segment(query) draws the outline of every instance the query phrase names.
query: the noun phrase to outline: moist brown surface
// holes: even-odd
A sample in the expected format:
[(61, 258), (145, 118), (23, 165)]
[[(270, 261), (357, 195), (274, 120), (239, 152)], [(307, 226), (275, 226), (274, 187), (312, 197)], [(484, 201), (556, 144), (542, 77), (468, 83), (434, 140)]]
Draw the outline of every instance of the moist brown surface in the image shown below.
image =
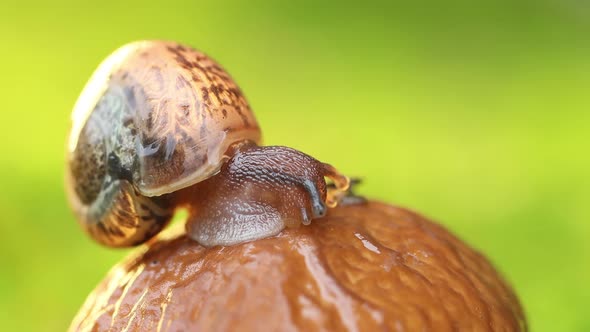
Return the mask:
[(87, 299), (71, 326), (71, 330), (96, 331), (295, 331), (341, 330), (382, 331), (508, 331), (527, 330), (524, 315), (515, 294), (485, 257), (468, 246), (440, 226), (411, 211), (376, 202), (361, 205), (345, 206), (330, 210), (327, 217), (315, 221), (309, 226), (286, 229), (276, 237), (228, 247), (205, 248), (183, 236), (153, 243), (149, 249), (137, 252), (112, 270)]

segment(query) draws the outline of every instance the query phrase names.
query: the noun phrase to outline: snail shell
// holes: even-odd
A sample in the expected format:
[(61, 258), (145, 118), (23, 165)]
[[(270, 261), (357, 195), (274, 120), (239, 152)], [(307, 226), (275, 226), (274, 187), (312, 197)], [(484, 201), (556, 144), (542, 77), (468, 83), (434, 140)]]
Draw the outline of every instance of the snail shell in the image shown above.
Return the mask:
[(227, 157), (225, 153), (234, 143), (245, 141), (260, 143), (261, 132), (249, 105), (236, 84), (225, 70), (205, 54), (177, 43), (160, 41), (141, 41), (126, 45), (117, 50), (100, 65), (85, 87), (74, 107), (71, 131), (68, 144), (68, 168), (66, 175), (69, 201), (85, 231), (102, 244), (115, 247), (132, 246), (143, 242), (157, 234), (169, 221), (175, 208), (168, 194), (206, 179), (216, 174)]

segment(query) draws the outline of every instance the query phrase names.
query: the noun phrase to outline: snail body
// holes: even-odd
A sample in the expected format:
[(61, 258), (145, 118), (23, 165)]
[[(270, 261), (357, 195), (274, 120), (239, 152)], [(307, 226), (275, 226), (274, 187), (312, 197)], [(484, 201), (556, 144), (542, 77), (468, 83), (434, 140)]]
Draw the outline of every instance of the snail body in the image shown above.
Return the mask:
[[(348, 188), (349, 180), (332, 167), (294, 149), (261, 146), (261, 131), (248, 103), (237, 85), (225, 70), (205, 54), (177, 43), (158, 41), (142, 41), (126, 45), (116, 51), (101, 64), (85, 87), (74, 108), (72, 128), (68, 145), (68, 168), (66, 175), (69, 201), (83, 229), (96, 241), (107, 246), (121, 247), (138, 245), (155, 236), (169, 221), (178, 207), (186, 207), (189, 211), (187, 229), (190, 237), (204, 245), (228, 245), (275, 235), (285, 227), (305, 224), (324, 215), (327, 206), (335, 206)], [(335, 185), (326, 187), (325, 177), (331, 178)]]

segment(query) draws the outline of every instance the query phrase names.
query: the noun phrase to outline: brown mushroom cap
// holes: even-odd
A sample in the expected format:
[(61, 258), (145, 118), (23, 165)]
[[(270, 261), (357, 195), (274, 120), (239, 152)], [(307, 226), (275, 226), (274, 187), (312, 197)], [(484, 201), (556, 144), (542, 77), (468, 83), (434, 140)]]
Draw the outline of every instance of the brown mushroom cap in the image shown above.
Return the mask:
[(508, 331), (527, 330), (524, 314), (515, 294), (484, 256), (474, 250), (440, 226), (411, 211), (375, 202), (360, 205), (344, 206), (331, 210), (328, 216), (307, 226), (287, 229), (275, 237), (228, 247), (205, 248), (183, 236), (156, 242), (146, 251), (139, 252), (114, 268), (88, 298), (72, 324), (71, 331), (121, 331), (313, 331), (317, 330), (408, 331), (476, 331), (485, 330)]

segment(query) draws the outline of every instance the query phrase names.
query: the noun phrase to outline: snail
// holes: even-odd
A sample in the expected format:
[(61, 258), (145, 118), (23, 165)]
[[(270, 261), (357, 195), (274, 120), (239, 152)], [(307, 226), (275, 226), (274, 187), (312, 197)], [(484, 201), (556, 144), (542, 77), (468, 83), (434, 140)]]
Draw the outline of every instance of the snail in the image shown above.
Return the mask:
[(261, 131), (249, 105), (239, 88), (226, 71), (210, 57), (188, 46), (166, 41), (140, 41), (125, 45), (114, 52), (101, 63), (81, 93), (72, 113), (72, 127), (69, 138), (66, 176), (68, 199), (82, 228), (97, 242), (110, 247), (125, 247), (138, 245), (151, 239), (167, 225), (178, 208), (188, 209), (186, 228), (189, 237), (205, 246), (230, 245), (276, 235), (286, 227), (294, 227), (324, 216), (328, 207), (334, 207), (346, 194), (351, 181), (333, 167), (297, 150), (282, 146), (261, 146)]

